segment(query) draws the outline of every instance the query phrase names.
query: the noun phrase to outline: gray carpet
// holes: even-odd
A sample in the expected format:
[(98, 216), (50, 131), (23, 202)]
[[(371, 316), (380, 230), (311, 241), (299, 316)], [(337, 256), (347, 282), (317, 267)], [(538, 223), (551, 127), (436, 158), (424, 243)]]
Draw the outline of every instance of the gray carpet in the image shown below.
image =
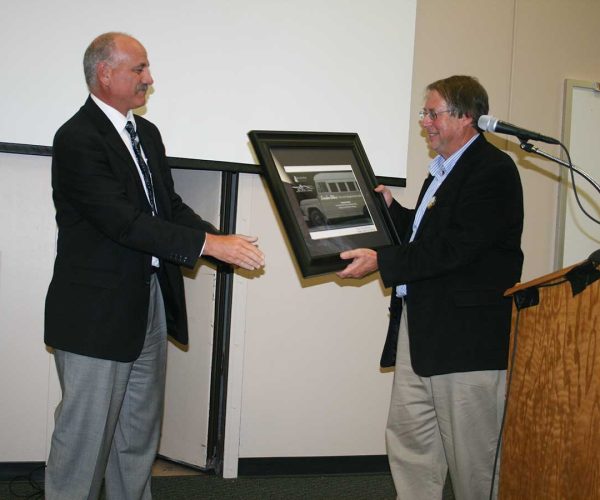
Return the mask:
[[(282, 499), (291, 500), (300, 499), (323, 500), (327, 499), (386, 500), (395, 499), (395, 492), (391, 476), (387, 475), (318, 476), (298, 477), (242, 477), (235, 479), (224, 479), (217, 476), (203, 475), (199, 476), (155, 477), (152, 480), (153, 500), (196, 500), (228, 499), (253, 500)], [(20, 498), (42, 498), (40, 494), (36, 495), (35, 486), (26, 481), (13, 483), (11, 493), (8, 482), (0, 482), (0, 500), (16, 500)]]
[[(224, 479), (218, 476), (210, 475), (165, 477), (153, 477), (152, 482), (153, 500), (201, 500), (224, 499), (255, 500), (283, 499), (288, 500), (321, 500), (338, 499), (361, 500), (392, 500), (396, 498), (393, 482), (389, 474), (356, 474), (352, 475), (243, 477), (232, 479)], [(20, 480), (11, 484), (7, 481), (0, 482), (0, 500), (42, 499), (41, 488), (43, 484), (34, 481)], [(442, 500), (454, 500), (451, 485), (447, 480)]]
[(354, 476), (266, 477), (244, 477), (226, 480), (216, 476), (184, 478), (153, 478), (153, 496), (156, 500), (221, 499), (225, 498), (254, 500), (263, 499), (324, 499), (351, 499), (362, 500), (387, 499), (391, 500), (396, 498), (391, 475), (352, 475)]

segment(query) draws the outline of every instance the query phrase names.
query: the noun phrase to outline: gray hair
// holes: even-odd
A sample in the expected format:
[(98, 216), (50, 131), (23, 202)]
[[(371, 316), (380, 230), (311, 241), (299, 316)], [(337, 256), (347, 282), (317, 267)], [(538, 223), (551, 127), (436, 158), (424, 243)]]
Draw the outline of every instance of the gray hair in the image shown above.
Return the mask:
[(85, 79), (89, 90), (93, 90), (98, 85), (96, 71), (97, 65), (102, 62), (114, 63), (113, 54), (116, 47), (115, 39), (121, 36), (130, 37), (130, 35), (120, 32), (107, 32), (96, 37), (87, 48), (84, 54), (83, 63)]

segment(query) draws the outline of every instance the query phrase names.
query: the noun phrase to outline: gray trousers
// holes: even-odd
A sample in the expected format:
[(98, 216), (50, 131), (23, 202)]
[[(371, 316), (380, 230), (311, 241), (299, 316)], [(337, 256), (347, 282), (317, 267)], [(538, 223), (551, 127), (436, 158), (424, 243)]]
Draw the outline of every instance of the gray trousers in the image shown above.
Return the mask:
[(146, 338), (141, 354), (134, 362), (128, 363), (92, 358), (56, 349), (54, 355), (62, 392), (62, 399), (55, 412), (55, 425), (45, 477), (45, 500), (72, 500), (97, 499), (104, 479), (106, 498), (110, 500), (151, 500), (150, 484), (152, 467), (158, 448), (163, 409), (166, 366), (166, 324), (163, 300), (156, 275), (152, 275), (150, 289), (150, 303)]
[[(480, 500), (489, 498), (493, 465), (504, 405), (506, 371), (485, 371), (454, 373), (429, 377), (420, 377), (412, 370), (409, 348), (406, 307), (404, 306), (400, 325), (396, 365), (386, 435), (386, 440), (389, 462), (399, 500), (441, 500), (446, 475), (449, 471), (456, 500)], [(494, 491), (497, 491), (497, 477)]]

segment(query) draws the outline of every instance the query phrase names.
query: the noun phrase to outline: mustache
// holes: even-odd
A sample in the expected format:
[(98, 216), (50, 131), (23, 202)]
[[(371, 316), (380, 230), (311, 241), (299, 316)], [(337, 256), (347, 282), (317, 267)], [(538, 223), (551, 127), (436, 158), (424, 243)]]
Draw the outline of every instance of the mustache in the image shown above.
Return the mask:
[(142, 91), (147, 92), (149, 85), (145, 84), (141, 84), (137, 86), (137, 91)]

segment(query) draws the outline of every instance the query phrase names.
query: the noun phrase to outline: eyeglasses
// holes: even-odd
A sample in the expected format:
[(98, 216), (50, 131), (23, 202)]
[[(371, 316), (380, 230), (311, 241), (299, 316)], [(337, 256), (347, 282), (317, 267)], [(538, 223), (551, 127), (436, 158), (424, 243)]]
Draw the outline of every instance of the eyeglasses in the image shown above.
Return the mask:
[(446, 113), (450, 113), (454, 110), (449, 109), (437, 111), (430, 109), (421, 109), (419, 112), (419, 118), (420, 120), (424, 120), (427, 115), (429, 117), (431, 121), (435, 121), (437, 118), (439, 114)]

